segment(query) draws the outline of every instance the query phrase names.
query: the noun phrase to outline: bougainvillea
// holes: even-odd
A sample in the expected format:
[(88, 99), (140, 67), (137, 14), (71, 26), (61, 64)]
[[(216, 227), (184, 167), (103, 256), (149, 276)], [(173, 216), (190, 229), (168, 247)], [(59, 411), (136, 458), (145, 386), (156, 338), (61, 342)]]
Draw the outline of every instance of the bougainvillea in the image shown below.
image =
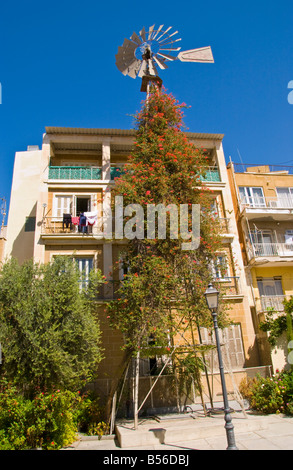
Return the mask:
[[(183, 131), (183, 111), (186, 105), (178, 103), (172, 95), (154, 88), (143, 105), (136, 117), (136, 137), (133, 151), (122, 175), (115, 179), (115, 187), (112, 196), (123, 196), (123, 205), (138, 204), (144, 209), (143, 227), (139, 227), (144, 236), (128, 240), (123, 262), (127, 272), (117, 299), (108, 305), (107, 312), (111, 325), (124, 333), (125, 346), (134, 352), (141, 348), (147, 348), (151, 337), (154, 347), (171, 345), (173, 336), (186, 329), (186, 323), (202, 326), (211, 325), (211, 319), (205, 303), (204, 292), (212, 277), (211, 264), (220, 245), (220, 223), (211, 210), (211, 205), (213, 194), (203, 182), (209, 157), (207, 151), (192, 144)], [(170, 217), (167, 212), (166, 237), (160, 238), (156, 234), (152, 239), (148, 238), (147, 209), (151, 205), (176, 206), (179, 214), (180, 205), (186, 205), (190, 210), (185, 221), (190, 233), (192, 229), (191, 210), (194, 205), (200, 205), (200, 242), (197, 248), (192, 250), (182, 250), (183, 236), (173, 237), (170, 231)], [(222, 315), (223, 322), (225, 315), (223, 310)]]

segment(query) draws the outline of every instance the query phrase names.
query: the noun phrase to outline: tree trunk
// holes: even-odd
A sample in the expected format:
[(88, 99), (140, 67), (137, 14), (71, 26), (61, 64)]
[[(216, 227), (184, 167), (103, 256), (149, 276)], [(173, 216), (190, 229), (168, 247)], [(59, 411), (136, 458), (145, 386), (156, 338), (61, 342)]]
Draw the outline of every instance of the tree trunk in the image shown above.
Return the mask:
[(132, 355), (132, 351), (130, 350), (126, 350), (115, 372), (114, 377), (112, 380), (111, 385), (110, 391), (107, 398), (105, 406), (105, 421), (109, 427), (111, 419), (111, 411), (113, 398), (116, 391), (119, 387), (120, 383), (123, 378), (123, 375), (127, 367)]

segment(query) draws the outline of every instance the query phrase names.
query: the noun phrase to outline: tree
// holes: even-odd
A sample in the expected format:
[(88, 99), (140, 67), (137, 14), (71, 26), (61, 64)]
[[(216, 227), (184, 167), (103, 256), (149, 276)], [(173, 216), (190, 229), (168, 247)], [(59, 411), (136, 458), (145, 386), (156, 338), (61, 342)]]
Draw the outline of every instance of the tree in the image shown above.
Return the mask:
[(102, 282), (101, 272), (92, 272), (88, 288), (81, 290), (81, 275), (72, 258), (57, 256), (48, 264), (36, 264), (31, 260), (21, 265), (14, 259), (8, 260), (2, 267), (0, 274), (0, 338), (4, 360), (0, 371), (30, 395), (36, 386), (42, 389), (62, 388), (75, 389), (80, 387), (93, 377), (97, 366), (102, 358), (100, 342), (100, 331), (96, 316), (95, 293), (98, 283)]
[[(186, 323), (191, 331), (202, 326), (211, 326), (211, 316), (206, 306), (203, 293), (212, 277), (211, 265), (214, 261), (216, 252), (221, 245), (219, 221), (212, 211), (212, 193), (202, 182), (205, 176), (208, 156), (205, 149), (199, 149), (189, 142), (185, 134), (181, 129), (183, 125), (182, 116), (185, 104), (180, 105), (173, 96), (154, 88), (136, 117), (136, 138), (133, 152), (129, 158), (124, 172), (116, 181), (113, 196), (123, 196), (123, 202), (125, 206), (133, 204), (143, 209), (143, 222), (128, 211), (124, 226), (133, 224), (133, 235), (128, 241), (123, 257), (123, 262), (127, 272), (117, 299), (108, 305), (108, 316), (113, 327), (122, 330), (125, 340), (125, 349), (135, 355), (144, 347), (144, 354), (150, 347), (150, 339), (153, 348), (167, 348), (174, 343), (174, 338), (186, 330)], [(200, 208), (197, 223), (200, 219), (199, 245), (183, 251), (182, 244), (194, 228), (192, 221), (194, 207)], [(168, 209), (166, 224), (163, 228), (163, 236), (158, 235), (159, 225), (163, 220), (159, 218), (150, 230), (148, 222), (149, 211), (159, 207)], [(176, 223), (171, 224), (173, 215), (180, 214), (180, 221), (185, 227), (185, 231), (178, 233)], [(224, 303), (218, 319), (223, 325), (227, 324)], [(192, 332), (192, 341), (196, 350), (195, 338)]]

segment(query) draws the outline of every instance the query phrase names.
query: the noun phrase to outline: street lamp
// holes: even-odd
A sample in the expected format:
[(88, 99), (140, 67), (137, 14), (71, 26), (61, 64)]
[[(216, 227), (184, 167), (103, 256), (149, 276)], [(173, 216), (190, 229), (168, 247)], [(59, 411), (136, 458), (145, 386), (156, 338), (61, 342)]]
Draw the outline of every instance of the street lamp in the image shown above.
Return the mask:
[(204, 295), (206, 299), (207, 305), (210, 310), (212, 314), (215, 332), (217, 349), (221, 381), (224, 404), (225, 421), (225, 425), (227, 440), (228, 445), (227, 450), (238, 450), (235, 441), (234, 431), (234, 427), (232, 423), (232, 419), (229, 406), (226, 386), (224, 372), (219, 336), (217, 320), (218, 301), (219, 297), (219, 291), (210, 284)]

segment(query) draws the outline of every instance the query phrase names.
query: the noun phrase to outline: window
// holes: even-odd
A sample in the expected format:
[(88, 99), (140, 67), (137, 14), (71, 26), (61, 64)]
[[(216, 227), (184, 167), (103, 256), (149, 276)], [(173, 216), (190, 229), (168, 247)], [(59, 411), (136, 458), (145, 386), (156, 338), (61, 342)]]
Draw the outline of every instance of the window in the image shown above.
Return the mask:
[(213, 264), (212, 269), (215, 278), (220, 280), (222, 279), (229, 278), (230, 276), (229, 268), (228, 264), (227, 255), (225, 254), (219, 254)]
[[(87, 287), (89, 280), (89, 275), (94, 266), (94, 257), (92, 256), (84, 257), (80, 256), (74, 257), (72, 255), (68, 257), (73, 263), (75, 262), (78, 269), (81, 275), (80, 278), (80, 288), (82, 289)], [(54, 259), (56, 256), (56, 258), (61, 256), (62, 257), (64, 255), (53, 255)], [(65, 272), (64, 269), (63, 272)]]
[(34, 232), (35, 230), (36, 221), (36, 217), (26, 217), (24, 229), (25, 232)]
[[(242, 336), (241, 325), (239, 324), (234, 324), (229, 327), (219, 330), (222, 354), (224, 363), (229, 369), (236, 370), (244, 367), (245, 359)], [(214, 348), (213, 350), (205, 352), (205, 359), (210, 371), (217, 370), (219, 369), (218, 356)], [(201, 339), (203, 344), (216, 344), (214, 332), (204, 327), (200, 327)]]
[(65, 214), (72, 214), (72, 202), (73, 196), (55, 195), (53, 202), (53, 217), (58, 218), (62, 218), (64, 213)]
[(265, 200), (263, 193), (263, 188), (261, 187), (239, 187), (240, 198), (241, 204), (246, 204), (250, 206), (251, 207), (266, 207)]
[(93, 257), (84, 257), (86, 258), (81, 257), (77, 257), (75, 258), (74, 258), (79, 270), (81, 274), (80, 283), (80, 288), (84, 290), (87, 286), (89, 281), (89, 276), (90, 272), (93, 268)]
[(276, 188), (277, 196), (277, 203), (278, 207), (293, 207), (293, 188), (291, 187), (278, 187)]
[(92, 207), (96, 205), (96, 194), (88, 195), (63, 195), (55, 194), (53, 201), (53, 217), (59, 219), (63, 217), (63, 214), (70, 214), (73, 216), (79, 216), (83, 212), (90, 212)]

